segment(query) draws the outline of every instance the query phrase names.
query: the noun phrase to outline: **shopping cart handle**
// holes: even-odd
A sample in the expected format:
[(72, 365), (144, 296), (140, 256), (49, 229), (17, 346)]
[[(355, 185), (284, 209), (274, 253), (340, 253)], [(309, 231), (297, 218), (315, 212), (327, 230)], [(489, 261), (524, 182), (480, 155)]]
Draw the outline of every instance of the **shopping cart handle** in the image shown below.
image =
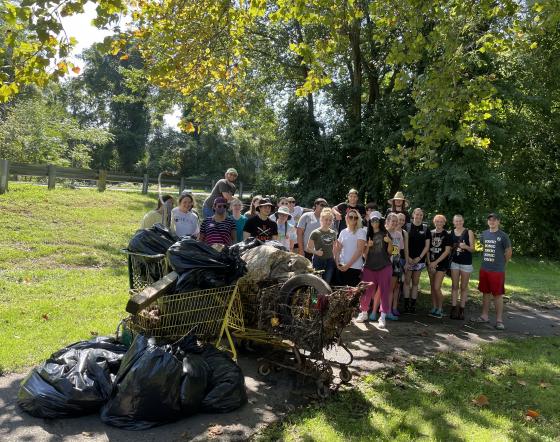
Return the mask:
[(177, 272), (171, 272), (153, 284), (149, 286), (129, 299), (126, 307), (126, 311), (132, 314), (138, 314), (141, 310), (155, 301), (161, 296), (167, 293), (174, 285), (178, 277)]

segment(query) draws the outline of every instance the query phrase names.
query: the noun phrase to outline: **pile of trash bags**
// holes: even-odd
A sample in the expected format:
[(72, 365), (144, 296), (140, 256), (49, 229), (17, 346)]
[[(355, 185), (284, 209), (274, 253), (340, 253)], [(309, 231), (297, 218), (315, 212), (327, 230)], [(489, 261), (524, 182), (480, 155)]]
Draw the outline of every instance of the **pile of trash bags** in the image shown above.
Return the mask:
[(98, 338), (73, 344), (53, 354), (46, 362), (35, 368), (23, 381), (18, 394), (18, 403), (21, 408), (33, 416), (45, 418), (57, 418), (79, 416), (100, 411), (101, 420), (107, 424), (129, 430), (143, 430), (201, 412), (210, 413), (225, 413), (235, 410), (247, 402), (244, 377), (241, 370), (228, 354), (210, 345), (199, 346), (195, 336), (186, 337), (177, 344), (158, 346), (153, 339), (138, 334), (128, 349), (111, 338)]
[(175, 293), (183, 293), (198, 290), (221, 287), (233, 284), (246, 272), (245, 262), (240, 258), (239, 249), (226, 247), (219, 251), (204, 243), (187, 237), (182, 239), (171, 246), (167, 252), (169, 262), (174, 271), (179, 275), (176, 286)]

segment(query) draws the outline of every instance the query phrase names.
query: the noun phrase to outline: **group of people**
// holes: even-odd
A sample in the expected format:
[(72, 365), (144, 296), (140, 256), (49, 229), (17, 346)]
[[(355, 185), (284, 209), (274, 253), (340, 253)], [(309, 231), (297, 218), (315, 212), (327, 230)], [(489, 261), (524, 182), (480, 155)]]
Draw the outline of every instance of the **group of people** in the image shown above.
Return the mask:
[[(429, 315), (435, 318), (444, 317), (442, 283), (447, 273), (452, 281), (450, 319), (464, 320), (470, 275), (473, 271), (473, 254), (476, 244), (475, 233), (464, 226), (463, 216), (458, 214), (453, 217), (451, 230), (446, 230), (447, 218), (439, 213), (432, 218), (433, 229), (424, 220), (424, 211), (417, 207), (409, 214), (407, 200), (401, 191), (388, 201), (389, 206), (383, 215), (375, 203), (360, 204), (357, 189), (349, 189), (346, 201), (331, 207), (324, 198), (316, 198), (311, 209), (298, 206), (294, 197), (280, 197), (275, 204), (268, 198), (254, 196), (248, 209), (244, 214), (242, 200), (235, 198), (237, 171), (231, 167), (216, 184), (203, 205), (201, 222), (194, 208), (195, 201), (191, 193), (181, 192), (177, 207), (171, 209), (174, 203), (172, 196), (163, 196), (158, 203), (158, 208), (145, 215), (141, 227), (145, 228), (157, 222), (164, 222), (177, 237), (192, 236), (211, 245), (229, 245), (248, 238), (279, 241), (290, 251), (307, 257), (328, 284), (355, 286), (361, 281), (370, 283), (360, 300), (360, 311), (356, 322), (377, 321), (380, 327), (385, 327), (387, 320), (397, 321), (402, 313), (415, 314), (421, 273), (426, 269), (429, 275), (432, 306)], [(490, 213), (487, 218), (488, 228), (478, 236), (483, 251), (478, 288), (484, 295), (481, 315), (470, 320), (482, 323), (489, 322), (489, 310), (492, 299), (496, 310), (496, 329), (503, 329), (503, 300), (506, 264), (512, 254), (511, 242), (508, 235), (500, 229), (500, 217), (495, 213)]]

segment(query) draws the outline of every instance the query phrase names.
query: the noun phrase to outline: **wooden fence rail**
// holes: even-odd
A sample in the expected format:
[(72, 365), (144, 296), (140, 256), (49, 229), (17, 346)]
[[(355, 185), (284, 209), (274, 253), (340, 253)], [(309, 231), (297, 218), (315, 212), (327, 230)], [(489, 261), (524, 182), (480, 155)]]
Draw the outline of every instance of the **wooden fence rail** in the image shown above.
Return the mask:
[[(5, 193), (8, 189), (8, 182), (11, 176), (21, 176), (46, 177), (48, 189), (54, 189), (58, 178), (96, 181), (98, 190), (102, 191), (106, 190), (107, 182), (122, 182), (142, 184), (142, 193), (147, 194), (149, 185), (158, 183), (157, 177), (151, 177), (146, 174), (139, 176), (132, 175), (121, 172), (63, 167), (52, 165), (38, 165), (10, 162), (4, 159), (0, 159), (0, 194)], [(194, 187), (209, 190), (214, 186), (216, 180), (202, 179), (195, 179), (182, 177), (162, 176), (161, 183), (163, 185), (177, 186), (180, 192), (188, 187)], [(243, 195), (244, 189), (243, 182), (238, 182), (239, 195)]]

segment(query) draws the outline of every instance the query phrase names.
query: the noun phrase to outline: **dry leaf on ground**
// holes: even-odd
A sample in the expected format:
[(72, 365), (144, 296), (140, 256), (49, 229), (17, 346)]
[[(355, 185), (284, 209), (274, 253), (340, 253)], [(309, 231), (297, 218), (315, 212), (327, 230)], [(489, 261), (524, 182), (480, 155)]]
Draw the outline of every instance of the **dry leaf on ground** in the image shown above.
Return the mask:
[(518, 384), (523, 386), (527, 386), (527, 382), (523, 380), (519, 380), (518, 378), (517, 382)]
[(472, 400), (472, 403), (480, 407), (486, 406), (490, 404), (489, 403), (488, 397), (482, 394), (476, 398)]
[(208, 435), (211, 437), (215, 437), (220, 435), (223, 434), (223, 427), (219, 425), (215, 425), (213, 426), (208, 428)]
[(540, 414), (540, 413), (534, 410), (530, 409), (528, 409), (526, 413), (526, 416), (528, 416), (532, 418), (537, 418)]

